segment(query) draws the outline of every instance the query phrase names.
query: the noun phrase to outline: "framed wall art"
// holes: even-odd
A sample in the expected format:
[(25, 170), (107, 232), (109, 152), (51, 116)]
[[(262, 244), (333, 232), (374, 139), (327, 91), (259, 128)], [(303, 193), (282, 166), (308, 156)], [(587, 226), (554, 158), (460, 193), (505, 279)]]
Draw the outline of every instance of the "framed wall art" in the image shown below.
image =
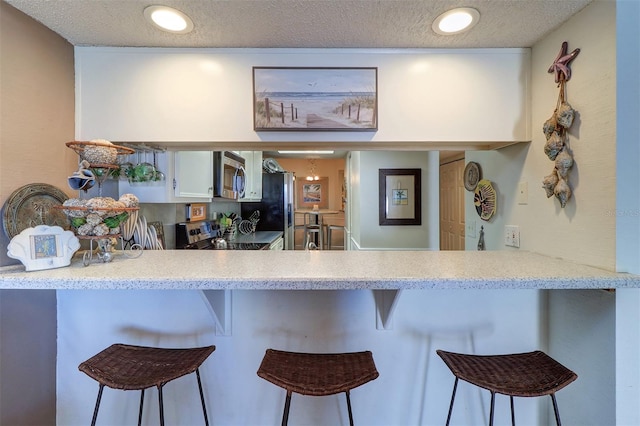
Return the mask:
[(421, 169), (379, 169), (379, 225), (384, 226), (413, 225), (421, 225)]
[(202, 203), (193, 203), (189, 204), (186, 204), (186, 221), (197, 221), (206, 219), (207, 215), (206, 210), (206, 204)]
[(298, 209), (312, 209), (316, 206), (320, 209), (327, 209), (329, 206), (329, 180), (326, 176), (312, 181), (301, 179), (296, 180), (296, 200)]
[(71, 258), (76, 251), (81, 247), (78, 239), (72, 232), (57, 226), (38, 225), (38, 226), (27, 228), (23, 230), (11, 240), (8, 246), (7, 256), (21, 261), (28, 271), (42, 270), (62, 267), (70, 265)]
[(310, 67), (253, 67), (253, 117), (254, 131), (376, 131), (378, 126), (377, 113), (377, 67), (352, 68)]

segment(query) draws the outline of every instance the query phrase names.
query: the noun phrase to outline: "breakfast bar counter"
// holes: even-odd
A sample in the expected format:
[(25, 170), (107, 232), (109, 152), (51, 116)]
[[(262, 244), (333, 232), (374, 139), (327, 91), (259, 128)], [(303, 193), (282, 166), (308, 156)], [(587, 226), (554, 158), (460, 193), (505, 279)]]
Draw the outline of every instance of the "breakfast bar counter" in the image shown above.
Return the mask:
[(640, 288), (640, 275), (617, 273), (524, 251), (257, 251), (202, 251), (168, 250), (164, 251), (146, 251), (138, 258), (132, 259), (118, 253), (112, 263), (93, 263), (85, 268), (80, 258), (73, 258), (70, 266), (56, 269), (29, 272), (21, 265), (0, 268), (0, 289), (228, 289), (319, 290), (366, 289), (591, 289)]

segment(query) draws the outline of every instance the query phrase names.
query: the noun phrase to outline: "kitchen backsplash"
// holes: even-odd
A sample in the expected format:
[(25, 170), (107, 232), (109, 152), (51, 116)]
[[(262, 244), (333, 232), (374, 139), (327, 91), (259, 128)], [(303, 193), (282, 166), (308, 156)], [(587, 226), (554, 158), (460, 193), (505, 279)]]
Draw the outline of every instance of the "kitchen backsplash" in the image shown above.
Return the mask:
[[(140, 203), (140, 214), (145, 216), (148, 222), (159, 221), (163, 223), (166, 249), (175, 249), (175, 224), (186, 221), (186, 204), (182, 203), (173, 204), (169, 203)], [(240, 204), (234, 201), (229, 202), (215, 201), (207, 204), (207, 219), (213, 219), (213, 212), (232, 213), (240, 214)]]

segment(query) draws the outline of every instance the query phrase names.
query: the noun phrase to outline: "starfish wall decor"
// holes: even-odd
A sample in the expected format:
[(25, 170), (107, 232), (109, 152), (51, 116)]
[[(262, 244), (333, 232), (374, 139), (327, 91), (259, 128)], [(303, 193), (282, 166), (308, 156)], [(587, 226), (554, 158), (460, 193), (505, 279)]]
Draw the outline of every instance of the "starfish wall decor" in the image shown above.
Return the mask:
[(568, 54), (568, 44), (565, 40), (562, 44), (560, 52), (549, 69), (548, 73), (555, 73), (555, 80), (560, 88), (558, 99), (553, 115), (543, 124), (543, 131), (547, 140), (544, 147), (544, 151), (548, 158), (554, 162), (554, 168), (551, 174), (543, 178), (543, 187), (546, 192), (547, 198), (554, 196), (559, 200), (561, 208), (565, 207), (572, 193), (569, 183), (569, 174), (574, 162), (571, 152), (568, 146), (569, 142), (568, 131), (574, 121), (575, 111), (566, 100), (566, 83), (571, 77), (571, 70), (569, 65), (581, 51), (577, 48)]
[(567, 53), (568, 49), (568, 44), (566, 41), (562, 43), (561, 49), (556, 58), (548, 70), (548, 73), (555, 73), (555, 82), (559, 83), (562, 81), (566, 81), (570, 80), (571, 76), (571, 70), (569, 66), (570, 62), (577, 57), (580, 52), (579, 48), (574, 49), (571, 53)]

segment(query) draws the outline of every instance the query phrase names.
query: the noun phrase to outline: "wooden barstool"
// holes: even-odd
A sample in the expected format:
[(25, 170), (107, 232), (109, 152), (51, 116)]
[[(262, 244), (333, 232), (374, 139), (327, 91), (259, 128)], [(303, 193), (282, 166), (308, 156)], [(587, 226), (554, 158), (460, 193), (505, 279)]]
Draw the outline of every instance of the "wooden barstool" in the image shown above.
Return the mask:
[(128, 345), (124, 344), (114, 344), (78, 365), (80, 370), (99, 382), (99, 389), (91, 425), (95, 425), (97, 417), (104, 385), (114, 389), (129, 390), (141, 390), (138, 424), (141, 425), (145, 389), (156, 386), (158, 390), (160, 415), (160, 424), (164, 426), (164, 416), (162, 390), (163, 386), (173, 380), (191, 373), (196, 373), (204, 417), (205, 425), (208, 425), (208, 421), (203, 391), (199, 371), (199, 367), (215, 349), (215, 346), (179, 349), (160, 348)]
[(561, 425), (555, 393), (577, 379), (577, 375), (541, 351), (502, 355), (470, 355), (437, 350), (436, 352), (455, 376), (455, 380), (446, 425), (450, 422), (458, 381), (460, 379), (490, 391), (491, 395), (491, 401), (489, 425), (493, 425), (495, 399), (496, 393), (510, 396), (512, 426), (515, 424), (513, 397), (533, 397), (551, 395), (557, 426)]
[(344, 392), (346, 396), (350, 425), (354, 425), (350, 399), (350, 390), (375, 379), (379, 376), (370, 351), (346, 353), (326, 354), (287, 352), (268, 348), (257, 372), (258, 376), (286, 390), (286, 398), (282, 421), (283, 426), (287, 425), (292, 393), (315, 396), (325, 396)]

